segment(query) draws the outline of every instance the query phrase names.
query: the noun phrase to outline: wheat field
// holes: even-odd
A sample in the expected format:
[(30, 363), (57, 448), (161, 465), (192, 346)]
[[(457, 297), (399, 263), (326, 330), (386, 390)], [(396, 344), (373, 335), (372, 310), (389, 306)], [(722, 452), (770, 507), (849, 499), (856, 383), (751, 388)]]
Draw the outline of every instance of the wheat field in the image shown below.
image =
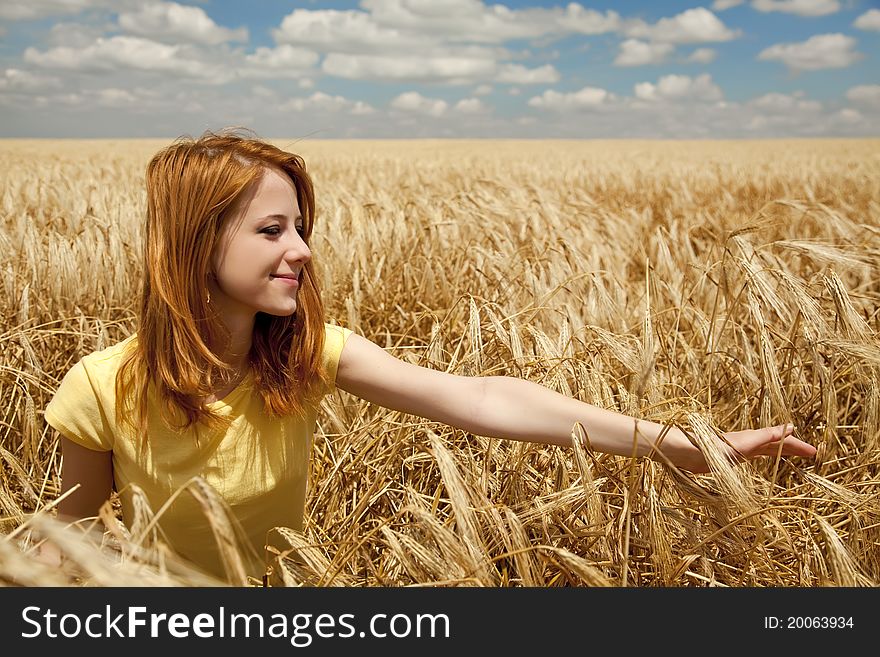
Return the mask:
[[(696, 476), (651, 461), (594, 453), (582, 432), (571, 449), (492, 439), (370, 405), (341, 391), (324, 400), (315, 437), (303, 533), (277, 528), (292, 548), (272, 565), (278, 586), (521, 586), (758, 587), (878, 586), (880, 573), (880, 140), (714, 141), (424, 141), (346, 142), (273, 139), (280, 146), (303, 155), (315, 181), (318, 212), (312, 246), (328, 317), (412, 362), (461, 374), (520, 376), (595, 405), (689, 429), (699, 435), (789, 422), (819, 450), (815, 460), (765, 458)], [(5, 141), (0, 142), (0, 464), (0, 584), (29, 586), (186, 585), (215, 583), (186, 567), (156, 533), (147, 504), (131, 528), (119, 522), (117, 504), (103, 507), (106, 533), (91, 541), (76, 539), (53, 522), (60, 472), (59, 453), (41, 413), (66, 371), (83, 356), (134, 332), (134, 307), (141, 279), (141, 225), (145, 210), (143, 175), (148, 158), (169, 141)], [(40, 540), (59, 542), (69, 555), (63, 568), (51, 569), (34, 557)], [(221, 532), (229, 522), (210, 489), (191, 488)]]

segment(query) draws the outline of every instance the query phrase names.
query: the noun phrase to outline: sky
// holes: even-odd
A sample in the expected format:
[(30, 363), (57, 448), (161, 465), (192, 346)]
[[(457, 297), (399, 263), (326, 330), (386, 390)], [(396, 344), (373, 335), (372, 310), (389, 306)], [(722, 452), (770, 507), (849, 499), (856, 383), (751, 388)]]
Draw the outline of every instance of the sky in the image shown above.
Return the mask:
[(0, 0), (0, 137), (93, 138), (173, 137), (233, 126), (247, 127), (264, 137), (324, 139), (351, 138), (580, 138), (725, 139), (880, 136), (880, 0), (775, 0), (637, 1), (568, 3), (511, 0), (499, 5), (475, 0), (372, 0), (328, 2), (273, 0), (193, 0), (186, 2), (147, 0)]

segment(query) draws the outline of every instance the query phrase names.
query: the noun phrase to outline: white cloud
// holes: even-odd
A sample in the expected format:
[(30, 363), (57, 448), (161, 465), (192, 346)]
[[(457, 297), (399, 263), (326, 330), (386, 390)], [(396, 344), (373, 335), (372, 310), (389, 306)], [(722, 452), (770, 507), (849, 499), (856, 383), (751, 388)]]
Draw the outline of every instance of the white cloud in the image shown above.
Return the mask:
[(741, 30), (729, 30), (721, 20), (710, 11), (702, 7), (697, 7), (685, 11), (671, 18), (662, 18), (653, 26), (647, 24), (640, 20), (632, 21), (624, 30), (626, 36), (660, 42), (683, 44), (688, 43), (717, 42), (729, 41), (736, 38), (741, 34)]
[(65, 16), (77, 14), (90, 9), (113, 9), (117, 11), (136, 7), (142, 4), (137, 0), (28, 0), (16, 2), (5, 2), (0, 5), (0, 19), (7, 20), (36, 20), (53, 16)]
[(794, 14), (802, 16), (811, 17), (826, 15), (838, 12), (841, 8), (840, 3), (835, 0), (753, 0), (751, 4), (754, 9), (760, 12), (781, 12)]
[(649, 82), (638, 83), (634, 87), (635, 98), (646, 101), (674, 101), (687, 100), (709, 102), (721, 100), (724, 96), (721, 90), (712, 80), (711, 75), (703, 74), (694, 78), (682, 75), (668, 75), (660, 78), (656, 85)]
[(818, 112), (822, 110), (822, 106), (820, 102), (801, 99), (804, 94), (796, 94), (788, 95), (772, 92), (748, 101), (747, 105), (767, 113), (778, 114), (788, 114), (796, 111), (803, 112)]
[(298, 86), (303, 89), (309, 89), (313, 88), (315, 83), (312, 79), (308, 78), (302, 78), (298, 80)]
[(659, 64), (663, 62), (667, 56), (674, 51), (675, 46), (668, 43), (648, 43), (640, 41), (636, 39), (628, 39), (620, 44), (620, 51), (613, 63), (617, 66), (626, 67)]
[(588, 9), (576, 3), (569, 3), (565, 9), (530, 8), (515, 10), (501, 4), (487, 5), (479, 0), (441, 0), (406, 2), (398, 0), (362, 0), (361, 7), (370, 11), (372, 19), (378, 24), (416, 34), (437, 36), (445, 41), (468, 41), (482, 43), (498, 43), (513, 39), (535, 39), (546, 36), (562, 36), (568, 34), (599, 34), (612, 32), (619, 28), (620, 18), (616, 12), (608, 11), (604, 14)]
[(567, 112), (581, 110), (598, 109), (612, 102), (616, 98), (613, 94), (604, 89), (592, 87), (586, 87), (576, 92), (570, 93), (560, 93), (553, 90), (547, 90), (540, 96), (535, 96), (528, 100), (528, 106), (540, 109), (545, 109), (557, 112)]
[(43, 67), (49, 68), (73, 70), (108, 71), (126, 69), (172, 73), (195, 77), (205, 77), (212, 73), (220, 73), (202, 62), (186, 58), (183, 54), (181, 46), (163, 44), (137, 37), (115, 36), (110, 38), (99, 38), (93, 43), (83, 48), (57, 47), (42, 52), (34, 48), (27, 48), (24, 53), (24, 61)]
[(171, 2), (151, 2), (140, 7), (137, 11), (120, 13), (118, 19), (119, 25), (128, 32), (150, 38), (175, 42), (180, 41), (214, 45), (230, 41), (246, 42), (248, 38), (248, 30), (243, 27), (232, 30), (219, 26), (200, 7), (186, 6)]
[(465, 114), (479, 114), (488, 112), (488, 107), (479, 99), (475, 98), (461, 99), (453, 108), (453, 111)]
[(32, 93), (60, 87), (61, 83), (57, 78), (38, 75), (30, 72), (16, 69), (6, 69), (0, 77), (0, 91), (7, 92), (15, 92)]
[(407, 112), (427, 115), (435, 117), (439, 117), (446, 113), (448, 105), (444, 100), (426, 98), (417, 92), (413, 91), (401, 94), (392, 100), (390, 104), (392, 108)]
[(260, 48), (248, 56), (240, 52), (214, 48), (205, 50), (193, 45), (160, 43), (140, 37), (126, 36), (115, 36), (108, 38), (98, 38), (85, 47), (60, 46), (42, 52), (34, 48), (26, 49), (23, 56), (24, 61), (43, 68), (111, 74), (118, 72), (162, 73), (171, 76), (197, 80), (205, 84), (220, 85), (239, 79), (271, 79), (298, 78), (318, 71), (314, 67), (320, 57), (315, 53), (285, 44), (276, 48)]
[(374, 111), (372, 107), (361, 101), (352, 101), (340, 95), (333, 96), (320, 92), (316, 92), (307, 98), (293, 98), (281, 103), (276, 108), (282, 112), (289, 111), (315, 111), (336, 113), (346, 111), (352, 114), (363, 115)]
[(571, 34), (600, 34), (620, 29), (620, 16), (612, 11), (602, 13), (587, 9), (576, 3), (570, 3), (564, 8), (539, 8), (511, 9), (501, 4), (487, 5), (480, 0), (435, 0), (431, 2), (388, 0), (362, 0), (358, 10), (320, 10), (296, 9), (286, 16), (272, 33), (277, 43), (309, 48), (327, 54), (321, 66), (324, 73), (347, 79), (353, 79), (463, 84), (496, 82), (522, 84), (553, 84), (561, 78), (550, 64), (533, 68), (501, 62), (522, 57), (494, 45), (510, 39), (552, 39)]
[(880, 109), (880, 85), (860, 85), (850, 88), (846, 93), (846, 98), (852, 102), (877, 109)]
[(715, 11), (723, 11), (728, 9), (742, 4), (745, 0), (716, 0), (713, 2), (712, 9)]
[(491, 94), (494, 88), (490, 85), (484, 84), (475, 88), (472, 93), (475, 96), (482, 96)]
[(695, 50), (687, 57), (685, 61), (691, 63), (698, 63), (707, 64), (712, 62), (716, 59), (717, 53), (714, 49), (708, 48), (699, 48)]
[(294, 47), (288, 44), (284, 44), (273, 48), (261, 47), (251, 54), (244, 57), (248, 67), (249, 77), (278, 78), (293, 78), (300, 77), (304, 72), (312, 69), (319, 60), (319, 55), (309, 50)]
[(560, 76), (557, 70), (551, 65), (546, 65), (536, 68), (530, 69), (524, 66), (513, 64), (506, 64), (501, 69), (496, 79), (497, 82), (515, 84), (554, 84), (560, 80)]
[[(617, 31), (621, 25), (620, 15), (613, 11), (607, 11), (604, 15), (590, 9), (586, 9), (578, 3), (569, 3), (563, 14), (556, 19), (557, 24), (564, 28), (566, 32), (577, 34), (594, 35)], [(556, 12), (559, 10), (555, 9), (549, 11)]]
[(419, 49), (439, 43), (439, 39), (432, 35), (408, 34), (399, 30), (379, 25), (369, 14), (359, 11), (317, 10), (296, 9), (282, 20), (280, 27), (272, 31), (275, 42), (315, 47), (320, 50), (347, 53), (391, 52)]
[(833, 114), (832, 119), (838, 119), (845, 123), (860, 123), (864, 118), (862, 114), (857, 110), (849, 108), (840, 109), (834, 116)]
[(880, 9), (870, 9), (855, 20), (853, 26), (859, 29), (865, 30), (880, 31)]
[(648, 101), (653, 101), (658, 99), (657, 88), (655, 84), (648, 82), (642, 82), (634, 84), (634, 94), (636, 98)]
[[(753, 103), (730, 101), (703, 102), (681, 95), (663, 102), (642, 100), (631, 94), (597, 103), (603, 95), (583, 96), (578, 104), (569, 95), (560, 93), (561, 102), (548, 93), (549, 104), (535, 101), (524, 116), (493, 115), (491, 105), (482, 114), (463, 111), (476, 108), (471, 103), (441, 102), (437, 110), (435, 98), (413, 97), (409, 103), (397, 102), (408, 110), (384, 106), (371, 111), (366, 103), (325, 95), (303, 97), (290, 105), (301, 110), (279, 108), (291, 99), (266, 85), (250, 85), (246, 94), (227, 94), (223, 88), (183, 84), (179, 92), (169, 88), (146, 85), (152, 96), (141, 88), (123, 87), (136, 99), (119, 92), (121, 86), (113, 83), (110, 91), (78, 86), (76, 91), (49, 95), (0, 94), (0, 107), (5, 115), (33, 116), (35, 122), (45, 124), (46, 118), (65, 111), (70, 123), (82, 122), (82, 112), (93, 111), (112, 134), (131, 133), (154, 123), (176, 130), (198, 130), (205, 125), (253, 125), (261, 134), (296, 135), (321, 134), (328, 137), (371, 138), (415, 137), (580, 138), (703, 138), (862, 137), (877, 134), (880, 118), (878, 112), (855, 102), (848, 107), (832, 100), (827, 110), (801, 92), (792, 92), (788, 100), (755, 99)], [(676, 91), (666, 82), (663, 91)], [(137, 135), (152, 136), (145, 129)], [(84, 79), (86, 86), (97, 78)], [(661, 82), (652, 81), (656, 90)]]
[(356, 101), (351, 109), (351, 114), (360, 116), (373, 114), (377, 111), (373, 107), (366, 103), (362, 101)]
[(470, 41), (498, 42), (514, 38), (532, 38), (540, 35), (541, 30), (518, 19), (520, 12), (513, 11), (502, 5), (487, 7), (479, 0), (436, 0), (432, 2), (401, 2), (397, 0), (363, 0), (360, 5), (369, 11), (376, 22), (415, 34), (430, 34), (453, 39), (460, 39)]
[(322, 66), (324, 73), (342, 78), (458, 84), (493, 80), (504, 83), (527, 84), (555, 84), (561, 76), (550, 64), (528, 70), (525, 66), (500, 63), (517, 56), (498, 48), (481, 47), (476, 44), (499, 44), (512, 39), (528, 39), (537, 43), (573, 34), (597, 34), (621, 32), (633, 38), (623, 44), (616, 63), (622, 67), (662, 62), (675, 48), (670, 44), (726, 41), (737, 37), (740, 32), (730, 30), (709, 10), (699, 7), (649, 25), (639, 19), (625, 21), (614, 11), (598, 12), (570, 2), (565, 7), (512, 9), (500, 4), (489, 5), (480, 0), (361, 0), (358, 10), (320, 10), (296, 9), (286, 16), (273, 34), (278, 43), (310, 48), (327, 54)]
[(95, 95), (96, 104), (103, 107), (118, 108), (128, 108), (137, 104), (138, 100), (137, 96), (129, 90), (116, 88), (106, 88), (98, 91)]
[(320, 92), (316, 92), (308, 98), (293, 98), (280, 105), (279, 109), (283, 111), (302, 111), (308, 109), (319, 109), (325, 111), (336, 112), (346, 108), (352, 102), (341, 96), (333, 96)]
[(99, 37), (103, 36), (107, 28), (113, 29), (113, 25), (109, 26), (90, 25), (78, 23), (59, 22), (53, 25), (49, 34), (49, 43), (55, 46), (66, 46), (76, 48), (84, 47), (95, 41)]
[[(325, 72), (347, 78), (380, 79), (461, 83), (492, 76), (501, 59), (510, 58), (509, 54), (500, 49), (477, 52), (473, 46), (464, 52), (458, 43), (497, 44), (512, 39), (551, 39), (573, 34), (602, 34), (621, 29), (620, 15), (612, 11), (602, 13), (587, 9), (576, 3), (570, 3), (564, 8), (540, 8), (510, 9), (500, 4), (486, 5), (479, 0), (437, 0), (430, 2), (400, 2), (396, 0), (362, 0), (359, 10), (317, 10), (297, 9), (284, 17), (279, 28), (272, 32), (277, 42), (312, 48), (328, 54)], [(469, 60), (464, 67), (481, 69), (480, 75), (456, 70), (451, 79), (443, 80), (444, 70), (459, 67), (455, 62)], [(419, 63), (427, 64), (422, 72), (402, 61), (394, 62), (384, 58), (393, 54), (400, 60), (408, 60), (413, 53), (418, 53)], [(539, 82), (549, 83), (553, 76), (542, 67)], [(361, 55), (372, 61), (359, 62), (343, 55)]]
[[(165, 108), (169, 100), (154, 90), (137, 87), (129, 89), (114, 87), (91, 89), (84, 91), (77, 91), (58, 94), (45, 99), (47, 103), (53, 106), (63, 106), (76, 111), (91, 111), (103, 109), (116, 110), (123, 110), (127, 113), (135, 113), (142, 114)], [(178, 99), (169, 99), (174, 103)]]
[(779, 60), (794, 70), (816, 70), (848, 67), (860, 59), (863, 55), (853, 50), (857, 41), (853, 38), (839, 33), (816, 35), (804, 42), (776, 44), (762, 51), (757, 58), (761, 60)]
[(401, 2), (397, 0), (363, 0), (360, 5), (369, 11), (376, 22), (412, 33), (431, 33), (448, 38), (461, 37), (465, 40), (498, 41), (513, 38), (528, 38), (538, 35), (532, 26), (523, 25), (517, 18), (518, 13), (500, 5), (486, 8), (480, 0), (436, 0), (432, 2)]
[(326, 56), (322, 64), (322, 70), (327, 74), (349, 79), (366, 79), (412, 81), (440, 81), (462, 84), (489, 78), (495, 73), (496, 67), (494, 60), (489, 58), (444, 56), (433, 57), (415, 56), (406, 57), (375, 55), (363, 55), (357, 56), (338, 53), (332, 53)]
[(276, 101), (279, 95), (272, 89), (258, 84), (251, 87), (251, 95), (258, 98), (270, 101)]
[(749, 101), (733, 111), (727, 118), (728, 123), (735, 117), (739, 119), (739, 123), (750, 136), (767, 136), (771, 137), (786, 136), (818, 137), (825, 136), (856, 136), (870, 129), (859, 111), (849, 108), (833, 111), (819, 102), (806, 99), (804, 91), (797, 91), (790, 94), (769, 93)]

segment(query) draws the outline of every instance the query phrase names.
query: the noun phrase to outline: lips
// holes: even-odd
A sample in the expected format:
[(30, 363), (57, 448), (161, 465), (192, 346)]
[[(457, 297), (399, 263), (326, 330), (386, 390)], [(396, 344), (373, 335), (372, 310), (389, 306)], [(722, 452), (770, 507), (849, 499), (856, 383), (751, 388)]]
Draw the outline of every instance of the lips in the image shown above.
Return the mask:
[(285, 274), (281, 275), (271, 275), (270, 277), (281, 282), (285, 285), (293, 287), (298, 287), (299, 285), (298, 276), (291, 274)]

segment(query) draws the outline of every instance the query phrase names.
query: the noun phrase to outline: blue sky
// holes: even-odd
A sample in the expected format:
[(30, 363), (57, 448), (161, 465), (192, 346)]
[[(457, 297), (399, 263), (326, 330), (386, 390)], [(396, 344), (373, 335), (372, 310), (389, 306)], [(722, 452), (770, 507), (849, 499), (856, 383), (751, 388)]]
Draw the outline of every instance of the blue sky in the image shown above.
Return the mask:
[(170, 137), (233, 125), (247, 126), (266, 137), (357, 138), (457, 137), (464, 138), (665, 138), (880, 137), (880, 2), (864, 0), (709, 0), (705, 2), (483, 2), (479, 0), (363, 0), (359, 2), (92, 0), (3, 0), (0, 11), (0, 137)]

